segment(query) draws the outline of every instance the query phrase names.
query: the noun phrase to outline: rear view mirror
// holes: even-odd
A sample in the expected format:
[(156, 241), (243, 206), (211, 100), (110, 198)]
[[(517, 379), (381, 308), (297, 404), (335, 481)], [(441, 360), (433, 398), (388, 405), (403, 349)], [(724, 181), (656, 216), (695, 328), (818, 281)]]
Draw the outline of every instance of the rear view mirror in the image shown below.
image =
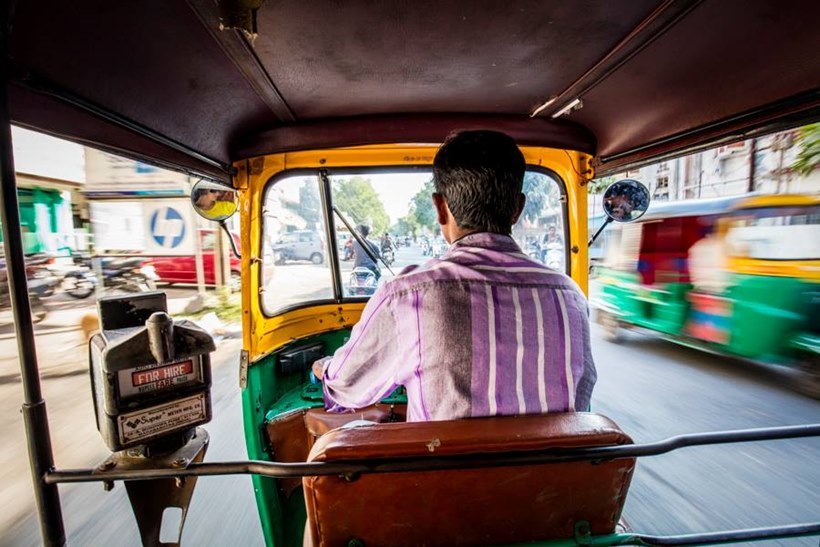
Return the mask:
[(194, 185), (191, 195), (191, 200), (193, 207), (199, 215), (208, 220), (222, 222), (228, 219), (235, 213), (238, 207), (237, 192), (232, 188), (213, 182), (202, 180)]
[(650, 202), (649, 190), (641, 183), (632, 179), (624, 179), (614, 183), (608, 187), (604, 194), (603, 201), (603, 210), (610, 219), (619, 222), (629, 222), (639, 219), (646, 211)]

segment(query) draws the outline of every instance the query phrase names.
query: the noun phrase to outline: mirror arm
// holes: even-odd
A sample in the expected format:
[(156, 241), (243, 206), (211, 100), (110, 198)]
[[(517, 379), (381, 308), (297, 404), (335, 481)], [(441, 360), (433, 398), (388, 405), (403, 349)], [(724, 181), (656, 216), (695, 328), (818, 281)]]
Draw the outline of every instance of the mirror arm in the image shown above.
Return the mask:
[(223, 220), (218, 222), (218, 223), (227, 236), (231, 246), (232, 251), (237, 258), (241, 259), (240, 253), (236, 245), (236, 243), (229, 229), (228, 228), (225, 220)]
[(595, 241), (606, 227), (610, 223), (614, 220), (610, 217), (607, 217), (604, 222), (599, 228), (588, 242), (588, 247), (591, 247)]

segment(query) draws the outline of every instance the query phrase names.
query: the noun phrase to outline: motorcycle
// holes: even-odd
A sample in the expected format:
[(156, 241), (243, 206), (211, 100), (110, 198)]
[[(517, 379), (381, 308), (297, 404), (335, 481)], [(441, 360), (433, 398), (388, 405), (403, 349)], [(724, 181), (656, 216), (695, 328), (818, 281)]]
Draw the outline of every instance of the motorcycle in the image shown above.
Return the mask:
[[(108, 289), (117, 289), (127, 292), (142, 292), (155, 290), (158, 277), (154, 267), (150, 265), (144, 265), (145, 260), (141, 258), (121, 257), (106, 257), (101, 259), (101, 268), (103, 276), (103, 288)], [(75, 257), (75, 262), (79, 267), (64, 274), (63, 279), (63, 288), (68, 295), (78, 299), (86, 298), (95, 292), (99, 280), (91, 265), (91, 258), (87, 256)]]
[(395, 260), (395, 256), (393, 248), (387, 248), (382, 250), (382, 258), (388, 266), (392, 265)]
[(545, 263), (551, 269), (559, 271), (563, 270), (564, 258), (564, 254), (562, 245), (558, 243), (547, 243), (544, 253)]
[(156, 290), (156, 282), (158, 276), (154, 267), (150, 265), (144, 265), (145, 260), (141, 258), (130, 258), (108, 257), (101, 259), (101, 266), (103, 274), (103, 286), (107, 289), (118, 289), (128, 292), (143, 292)]
[(357, 267), (352, 270), (349, 279), (349, 291), (350, 295), (363, 296), (370, 296), (375, 293), (378, 281), (374, 272), (368, 268), (362, 267)]
[(537, 242), (529, 242), (526, 247), (526, 253), (529, 258), (537, 262), (541, 262), (541, 251)]
[[(53, 259), (49, 256), (42, 253), (25, 257), (28, 294), (32, 316), (34, 323), (42, 321), (47, 315), (47, 310), (41, 299), (53, 296), (59, 283), (59, 278), (53, 275), (48, 271), (47, 266)], [(11, 298), (8, 284), (6, 267), (4, 258), (0, 258), (0, 308), (9, 308), (11, 304)]]

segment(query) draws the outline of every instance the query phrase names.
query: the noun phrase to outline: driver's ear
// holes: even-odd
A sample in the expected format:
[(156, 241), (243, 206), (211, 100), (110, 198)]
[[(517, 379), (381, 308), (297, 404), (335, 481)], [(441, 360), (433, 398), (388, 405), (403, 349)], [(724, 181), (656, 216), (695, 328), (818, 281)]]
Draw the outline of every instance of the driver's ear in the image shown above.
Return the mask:
[(436, 192), (432, 194), (432, 198), (437, 214), (437, 222), (442, 226), (448, 224), (448, 209), (445, 198), (442, 194)]
[(518, 197), (518, 201), (516, 210), (511, 222), (511, 225), (515, 225), (523, 211), (526, 201), (526, 196), (524, 193), (520, 193)]

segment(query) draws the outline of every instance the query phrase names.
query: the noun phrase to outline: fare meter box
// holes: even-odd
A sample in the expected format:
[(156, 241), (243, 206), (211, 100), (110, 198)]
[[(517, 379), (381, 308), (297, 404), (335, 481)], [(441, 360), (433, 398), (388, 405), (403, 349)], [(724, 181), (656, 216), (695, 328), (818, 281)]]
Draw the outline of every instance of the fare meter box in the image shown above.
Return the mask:
[(101, 332), (93, 337), (90, 343), (90, 370), (97, 427), (110, 450), (114, 452), (141, 445), (171, 447), (184, 443), (189, 432), (211, 419), (211, 377), (210, 354), (215, 348), (212, 336), (190, 321), (175, 321), (168, 315), (165, 294), (160, 292), (132, 295), (100, 298), (98, 305)]

